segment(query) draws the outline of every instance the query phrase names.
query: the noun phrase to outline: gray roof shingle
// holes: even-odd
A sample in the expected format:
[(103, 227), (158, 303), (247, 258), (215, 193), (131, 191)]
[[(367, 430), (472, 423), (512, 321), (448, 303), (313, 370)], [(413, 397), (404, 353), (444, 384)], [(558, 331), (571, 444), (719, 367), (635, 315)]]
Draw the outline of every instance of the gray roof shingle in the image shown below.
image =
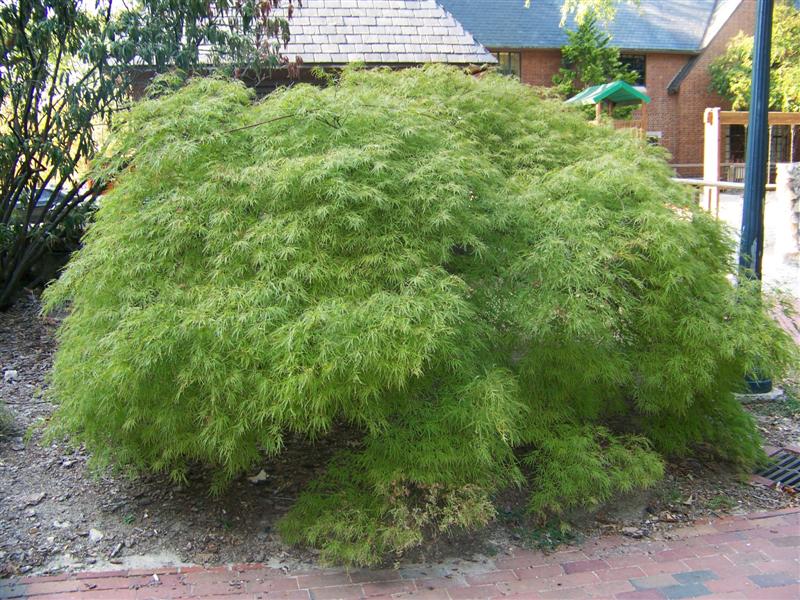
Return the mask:
[[(709, 37), (722, 26), (742, 0), (640, 0), (639, 5), (623, 2), (619, 4), (615, 19), (606, 26), (614, 45), (625, 50), (677, 52), (690, 54), (699, 53), (709, 41)], [(530, 7), (525, 9), (524, 0), (439, 0), (483, 46), (494, 48), (560, 48), (567, 43), (566, 30), (575, 27), (573, 19), (568, 19), (564, 27), (560, 26), (562, 0), (531, 0)]]
[(463, 64), (495, 63), (496, 59), (464, 29), (460, 23), (434, 0), (304, 0), (303, 7), (296, 10), (290, 24), (291, 40), (282, 53), (292, 60), (299, 55), (305, 63), (326, 64), (340, 64), (357, 61), (369, 64), (410, 64), (432, 62)]

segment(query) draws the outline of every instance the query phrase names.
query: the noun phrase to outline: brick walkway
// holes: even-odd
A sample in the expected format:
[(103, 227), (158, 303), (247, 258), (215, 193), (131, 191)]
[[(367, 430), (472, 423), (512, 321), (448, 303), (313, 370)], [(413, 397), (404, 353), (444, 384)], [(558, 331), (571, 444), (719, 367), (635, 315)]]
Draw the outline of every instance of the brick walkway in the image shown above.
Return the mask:
[(451, 600), (501, 598), (523, 599), (552, 598), (560, 599), (591, 598), (656, 600), (690, 598), (800, 599), (800, 508), (765, 514), (723, 518), (672, 531), (665, 540), (635, 540), (614, 536), (592, 540), (579, 547), (550, 554), (518, 549), (480, 562), (460, 561), (446, 565), (378, 571), (351, 571), (323, 570), (301, 573), (286, 573), (259, 565), (239, 565), (216, 568), (195, 567), (79, 574), (0, 581), (0, 598), (69, 599), (91, 599), (242, 598), (322, 600), (363, 598)]
[(798, 345), (800, 345), (800, 298), (795, 298), (793, 304), (793, 314), (791, 318), (782, 312), (776, 313), (776, 318), (779, 324), (785, 329)]

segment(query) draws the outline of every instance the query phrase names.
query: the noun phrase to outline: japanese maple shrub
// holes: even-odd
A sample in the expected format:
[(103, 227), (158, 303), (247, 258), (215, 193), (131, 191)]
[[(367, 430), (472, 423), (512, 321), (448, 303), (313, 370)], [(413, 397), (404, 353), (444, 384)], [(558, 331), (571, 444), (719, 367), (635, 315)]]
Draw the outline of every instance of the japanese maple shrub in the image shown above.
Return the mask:
[(103, 166), (117, 178), (80, 250), (46, 296), (47, 306), (69, 305), (52, 378), (52, 391), (61, 403), (56, 422), (90, 447), (97, 459), (184, 477), (189, 463), (202, 462), (217, 470), (219, 486), (283, 447), (285, 435), (323, 436), (339, 423), (361, 432), (361, 443), (338, 456), (281, 523), (286, 540), (319, 546), (329, 561), (368, 564), (420, 543), (424, 536), (484, 524), (493, 517), (492, 494), (502, 486), (528, 482), (531, 510), (540, 515), (603, 502), (619, 492), (651, 485), (662, 475), (662, 456), (708, 447), (746, 467), (760, 456), (757, 432), (733, 396), (754, 363), (778, 376), (790, 353), (786, 337), (772, 324), (758, 298), (730, 285), (731, 244), (719, 223), (693, 206), (688, 192), (674, 183), (661, 153), (627, 133), (596, 126), (515, 81), (489, 74), (476, 79), (452, 68), (430, 67), (400, 71), (351, 69), (329, 88), (297, 85), (257, 102), (244, 86), (215, 79), (197, 80), (173, 94), (140, 103), (128, 115)]

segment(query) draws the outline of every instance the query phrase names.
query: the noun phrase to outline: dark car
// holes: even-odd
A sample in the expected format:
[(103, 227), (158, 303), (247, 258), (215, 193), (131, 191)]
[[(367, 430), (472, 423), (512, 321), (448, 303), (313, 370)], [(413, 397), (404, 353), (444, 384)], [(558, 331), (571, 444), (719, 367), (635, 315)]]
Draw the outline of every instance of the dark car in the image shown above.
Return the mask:
[[(40, 191), (36, 190), (32, 193), (39, 194), (32, 216), (32, 221), (36, 222), (40, 221), (47, 206), (52, 200), (51, 209), (59, 206), (68, 199), (68, 193), (61, 191), (57, 191), (46, 188)], [(55, 194), (56, 198), (52, 198)]]

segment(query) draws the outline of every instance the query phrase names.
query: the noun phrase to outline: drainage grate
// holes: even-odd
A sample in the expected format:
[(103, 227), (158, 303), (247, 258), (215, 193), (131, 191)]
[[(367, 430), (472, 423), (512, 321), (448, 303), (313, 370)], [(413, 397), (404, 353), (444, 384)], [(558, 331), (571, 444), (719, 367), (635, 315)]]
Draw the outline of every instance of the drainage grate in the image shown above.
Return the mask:
[(766, 479), (773, 483), (778, 487), (794, 490), (800, 490), (800, 453), (787, 449), (781, 449), (770, 456), (771, 464), (757, 473), (757, 475)]

